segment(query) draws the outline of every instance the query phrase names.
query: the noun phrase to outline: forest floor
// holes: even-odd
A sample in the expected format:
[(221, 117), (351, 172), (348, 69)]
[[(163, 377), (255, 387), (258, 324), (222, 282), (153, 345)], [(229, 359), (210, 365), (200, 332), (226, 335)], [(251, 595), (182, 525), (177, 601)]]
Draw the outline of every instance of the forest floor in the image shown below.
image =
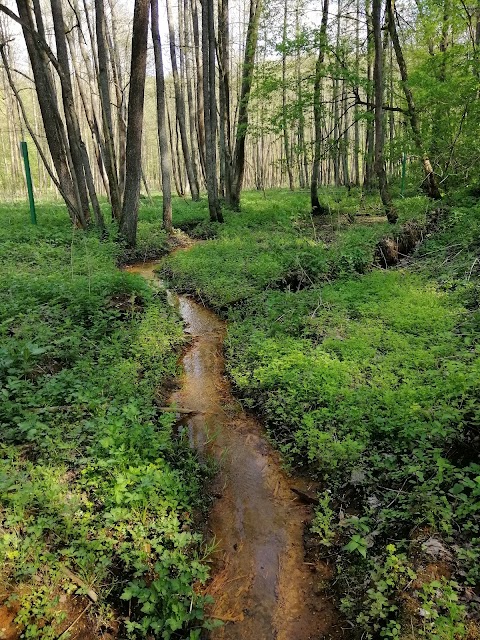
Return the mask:
[[(479, 286), (480, 208), (473, 198), (458, 199), (413, 255), (395, 269), (383, 269), (376, 248), (379, 240), (414, 219), (424, 222), (430, 206), (422, 196), (399, 200), (400, 224), (393, 229), (381, 218), (377, 201), (333, 189), (322, 194), (332, 214), (325, 219), (311, 219), (305, 193), (272, 192), (244, 194), (242, 214), (227, 213), (225, 226), (206, 222), (207, 204), (175, 200), (174, 225), (205, 241), (167, 258), (161, 270), (172, 286), (206, 304), (228, 321), (225, 349), (227, 374), (244, 409), (259, 414), (286, 466), (318, 483), (315, 514), (305, 535), (306, 563), (329, 563), (342, 618), (355, 637), (478, 638), (479, 526)], [(210, 503), (203, 484), (214, 472), (211, 461), (195, 456), (184, 433), (175, 428), (175, 416), (162, 410), (178, 372), (178, 353), (186, 341), (180, 321), (160, 291), (155, 292), (137, 275), (117, 271), (117, 263), (158, 257), (169, 250), (158, 224), (158, 203), (142, 204), (138, 250), (126, 257), (113, 241), (101, 242), (92, 234), (72, 233), (63, 207), (40, 206), (38, 228), (27, 226), (27, 208), (4, 206), (1, 211), (0, 387), (2, 428), (0, 470), (2, 587), (0, 621), (13, 637), (67, 638), (66, 630), (80, 615), (85, 627), (74, 639), (127, 635), (199, 638), (204, 612), (209, 549), (195, 531)], [(321, 575), (315, 591), (325, 588)]]
[[(209, 227), (216, 237), (167, 259), (161, 272), (177, 289), (190, 293), (227, 319), (226, 365), (235, 393), (245, 408), (261, 416), (271, 439), (290, 468), (318, 481), (321, 488), (313, 521), (306, 538), (307, 561), (322, 559), (332, 566), (340, 610), (357, 638), (479, 638), (480, 484), (479, 446), (480, 402), (480, 331), (479, 292), (480, 208), (475, 197), (457, 195), (413, 255), (393, 269), (385, 269), (384, 255), (376, 249), (379, 239), (401, 237), (403, 228), (419, 229), (434, 206), (419, 196), (398, 200), (399, 224), (393, 229), (381, 218), (377, 201), (332, 189), (322, 195), (332, 214), (325, 219), (311, 219), (306, 195), (286, 193), (245, 194), (242, 214), (227, 214), (226, 225)], [(208, 238), (205, 222), (196, 228), (190, 222), (189, 232)]]

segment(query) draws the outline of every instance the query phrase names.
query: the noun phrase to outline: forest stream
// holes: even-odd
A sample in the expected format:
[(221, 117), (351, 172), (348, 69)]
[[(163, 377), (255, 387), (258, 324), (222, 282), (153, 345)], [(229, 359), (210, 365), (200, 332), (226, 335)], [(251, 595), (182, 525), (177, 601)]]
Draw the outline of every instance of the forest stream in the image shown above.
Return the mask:
[[(168, 301), (176, 307), (185, 323), (185, 331), (193, 338), (181, 361), (183, 372), (179, 388), (170, 398), (169, 404), (181, 410), (179, 424), (187, 430), (191, 444), (201, 456), (212, 455), (220, 468), (211, 491), (215, 499), (208, 518), (208, 539), (215, 542), (212, 563), (212, 576), (205, 590), (215, 599), (209, 615), (225, 622), (223, 626), (210, 633), (211, 640), (300, 640), (341, 637), (332, 596), (328, 593), (329, 571), (323, 563), (304, 561), (304, 527), (310, 516), (310, 508), (299, 499), (292, 489), (308, 490), (304, 481), (287, 476), (282, 469), (279, 457), (267, 440), (263, 427), (254, 417), (246, 414), (232, 394), (224, 372), (223, 342), (227, 324), (212, 312), (185, 295), (177, 295), (168, 291)], [(154, 270), (158, 262), (149, 262), (128, 267), (129, 271), (140, 274), (150, 280), (157, 280)]]

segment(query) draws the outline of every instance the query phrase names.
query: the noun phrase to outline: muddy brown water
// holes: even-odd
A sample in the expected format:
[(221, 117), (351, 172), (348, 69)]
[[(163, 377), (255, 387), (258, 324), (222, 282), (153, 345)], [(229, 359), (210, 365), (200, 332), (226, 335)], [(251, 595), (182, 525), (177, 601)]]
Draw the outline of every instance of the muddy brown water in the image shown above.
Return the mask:
[[(168, 292), (169, 300), (178, 310), (192, 339), (190, 346), (182, 358), (183, 373), (179, 389), (170, 397), (170, 404), (192, 413), (181, 413), (181, 423), (188, 432), (191, 444), (201, 456), (213, 455), (218, 463), (219, 471), (212, 490), (215, 500), (208, 519), (209, 538), (215, 545), (212, 561), (212, 577), (205, 591), (215, 598), (210, 614), (224, 622), (223, 626), (210, 633), (211, 640), (302, 640), (328, 638), (338, 638), (342, 636), (328, 584), (331, 577), (328, 567), (320, 562), (305, 562), (303, 537), (305, 524), (311, 516), (310, 509), (298, 499), (291, 487), (309, 490), (299, 479), (293, 480), (283, 471), (279, 457), (267, 440), (261, 424), (253, 417), (245, 413), (233, 396), (224, 373), (223, 342), (227, 326), (219, 317), (187, 296)], [(154, 270), (159, 263), (153, 262), (129, 267), (129, 271), (138, 273), (150, 280), (156, 280)]]

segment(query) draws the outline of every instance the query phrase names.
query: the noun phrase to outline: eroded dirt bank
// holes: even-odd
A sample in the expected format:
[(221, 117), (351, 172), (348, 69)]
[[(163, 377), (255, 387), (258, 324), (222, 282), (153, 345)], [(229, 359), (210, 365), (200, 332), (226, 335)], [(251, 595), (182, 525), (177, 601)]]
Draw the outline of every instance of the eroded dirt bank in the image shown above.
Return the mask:
[[(216, 498), (208, 520), (209, 533), (216, 542), (211, 579), (206, 591), (216, 599), (210, 615), (225, 622), (224, 626), (209, 635), (214, 640), (300, 640), (343, 637), (328, 587), (329, 569), (324, 565), (305, 562), (303, 540), (304, 525), (310, 516), (309, 509), (296, 496), (292, 489), (301, 486), (301, 482), (288, 477), (282, 470), (279, 458), (266, 439), (261, 424), (243, 411), (233, 396), (225, 376), (222, 348), (226, 325), (216, 315), (185, 296), (170, 295), (170, 300), (178, 309), (186, 325), (186, 332), (192, 336), (192, 344), (182, 358), (184, 372), (180, 389), (171, 396), (170, 403), (189, 413), (182, 413), (181, 425), (188, 430), (191, 443), (201, 455), (213, 455), (219, 464), (219, 472), (212, 491)], [(129, 269), (152, 280), (157, 263), (146, 263)]]

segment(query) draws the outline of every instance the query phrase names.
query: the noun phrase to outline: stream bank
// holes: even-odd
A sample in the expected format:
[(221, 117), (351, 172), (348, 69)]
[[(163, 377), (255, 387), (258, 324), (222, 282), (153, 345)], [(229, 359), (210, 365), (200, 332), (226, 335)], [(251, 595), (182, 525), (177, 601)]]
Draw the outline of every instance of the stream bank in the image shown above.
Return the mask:
[[(212, 455), (220, 467), (212, 490), (215, 500), (208, 521), (208, 536), (216, 544), (212, 560), (212, 577), (205, 591), (215, 599), (209, 614), (225, 623), (209, 635), (216, 640), (239, 640), (249, 638), (257, 640), (300, 640), (342, 637), (332, 597), (328, 594), (329, 569), (326, 565), (305, 562), (303, 539), (305, 525), (311, 516), (310, 508), (301, 502), (292, 490), (302, 485), (301, 480), (289, 478), (282, 469), (280, 458), (268, 442), (261, 424), (253, 417), (245, 413), (233, 396), (224, 372), (223, 343), (227, 325), (212, 312), (193, 301), (190, 297), (169, 292), (169, 302), (176, 306), (192, 339), (191, 346), (182, 357), (183, 375), (180, 381), (180, 389), (173, 393), (170, 404), (181, 409), (179, 425), (187, 430), (191, 444), (201, 456)], [(157, 262), (135, 265), (128, 270), (154, 280)]]

